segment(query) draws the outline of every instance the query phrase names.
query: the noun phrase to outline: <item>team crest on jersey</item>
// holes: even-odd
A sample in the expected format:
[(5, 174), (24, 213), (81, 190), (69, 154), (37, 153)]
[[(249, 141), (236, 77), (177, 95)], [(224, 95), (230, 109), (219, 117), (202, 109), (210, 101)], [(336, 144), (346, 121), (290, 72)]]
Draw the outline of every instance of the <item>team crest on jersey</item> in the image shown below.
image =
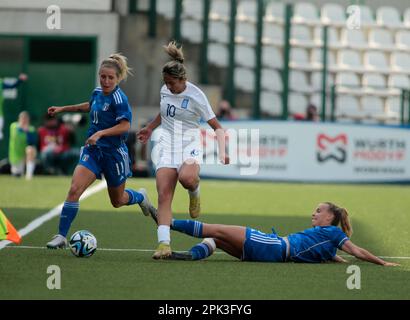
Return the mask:
[(193, 149), (190, 154), (192, 155), (190, 156), (198, 156), (199, 154), (199, 150), (195, 149)]
[(82, 160), (82, 161), (87, 162), (89, 158), (89, 156), (90, 155), (87, 154), (83, 155)]
[(181, 104), (181, 108), (186, 109), (187, 109), (189, 101), (190, 100), (186, 98), (185, 100), (184, 98)]
[(105, 111), (107, 111), (109, 108), (110, 104), (108, 103), (104, 103), (102, 110)]

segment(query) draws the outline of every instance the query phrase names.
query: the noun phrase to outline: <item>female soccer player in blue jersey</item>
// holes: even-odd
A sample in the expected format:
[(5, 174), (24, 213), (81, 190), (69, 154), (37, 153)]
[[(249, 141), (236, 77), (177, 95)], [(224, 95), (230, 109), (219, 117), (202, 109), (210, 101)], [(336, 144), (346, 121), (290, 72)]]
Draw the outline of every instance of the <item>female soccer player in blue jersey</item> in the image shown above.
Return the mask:
[[(330, 202), (325, 202), (318, 205), (312, 215), (312, 228), (283, 237), (278, 236), (275, 232), (269, 234), (247, 227), (216, 224), (207, 224), (190, 220), (172, 220), (171, 229), (185, 233), (194, 237), (205, 238), (201, 243), (196, 245), (186, 253), (173, 252), (169, 259), (182, 260), (199, 260), (210, 256), (217, 247), (231, 255), (244, 261), (279, 262), (295, 262), (316, 263), (329, 261), (346, 262), (342, 257), (336, 255), (337, 249), (341, 249), (345, 252), (362, 260), (385, 266), (397, 266), (398, 264), (384, 261), (368, 251), (353, 244), (349, 238), (353, 232), (346, 209), (341, 208)], [(150, 215), (156, 220), (155, 214)]]
[(103, 174), (107, 182), (108, 193), (113, 207), (118, 208), (125, 205), (132, 205), (138, 203), (145, 215), (153, 214), (156, 210), (151, 204), (144, 189), (140, 189), (139, 192), (125, 188), (126, 179), (131, 176), (130, 165), (127, 148), (125, 143), (132, 120), (132, 113), (127, 97), (119, 87), (119, 83), (126, 78), (130, 71), (125, 57), (119, 54), (113, 54), (102, 62), (99, 69), (99, 76), (100, 86), (93, 91), (90, 101), (79, 104), (59, 107), (50, 107), (47, 112), (53, 116), (62, 112), (90, 112), (90, 126), (88, 132), (88, 137), (81, 152), (79, 162), (73, 174), (71, 186), (61, 212), (58, 233), (47, 245), (48, 248), (63, 248), (67, 245), (66, 237), (69, 229), (79, 209), (79, 198), (90, 185)]

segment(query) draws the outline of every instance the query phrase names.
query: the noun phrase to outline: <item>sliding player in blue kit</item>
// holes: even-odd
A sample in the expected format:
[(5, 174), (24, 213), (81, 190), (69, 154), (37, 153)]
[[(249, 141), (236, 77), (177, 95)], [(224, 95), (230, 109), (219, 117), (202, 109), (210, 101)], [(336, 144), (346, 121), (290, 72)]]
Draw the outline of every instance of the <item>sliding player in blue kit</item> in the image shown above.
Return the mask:
[(125, 143), (132, 120), (132, 113), (127, 97), (119, 87), (119, 83), (126, 78), (130, 71), (125, 57), (119, 54), (113, 54), (102, 62), (99, 69), (99, 76), (100, 86), (93, 91), (90, 101), (81, 104), (58, 107), (53, 106), (48, 109), (48, 113), (53, 116), (62, 112), (90, 112), (90, 126), (88, 132), (88, 137), (81, 152), (79, 162), (73, 174), (71, 186), (61, 212), (59, 224), (59, 231), (47, 245), (49, 249), (64, 248), (67, 244), (66, 238), (70, 227), (79, 209), (79, 198), (91, 184), (103, 174), (107, 182), (107, 187), (112, 206), (116, 208), (126, 205), (132, 205), (138, 203), (145, 215), (155, 214), (156, 210), (150, 202), (144, 189), (140, 189), (138, 192), (131, 189), (124, 189), (127, 178), (131, 176), (130, 165), (127, 148)]
[[(359, 259), (385, 266), (397, 266), (398, 264), (384, 261), (366, 250), (355, 245), (349, 238), (353, 232), (346, 209), (341, 208), (330, 202), (319, 203), (312, 215), (312, 228), (283, 237), (278, 236), (275, 232), (268, 234), (248, 227), (217, 224), (206, 224), (198, 221), (188, 220), (172, 220), (171, 229), (198, 238), (205, 238), (202, 242), (191, 248), (187, 253), (173, 251), (169, 259), (180, 260), (200, 260), (209, 256), (218, 248), (235, 257), (244, 261), (277, 262), (292, 262), (317, 263), (330, 261), (339, 262), (347, 262), (335, 253), (339, 249)], [(156, 222), (156, 216), (154, 212), (150, 215)]]

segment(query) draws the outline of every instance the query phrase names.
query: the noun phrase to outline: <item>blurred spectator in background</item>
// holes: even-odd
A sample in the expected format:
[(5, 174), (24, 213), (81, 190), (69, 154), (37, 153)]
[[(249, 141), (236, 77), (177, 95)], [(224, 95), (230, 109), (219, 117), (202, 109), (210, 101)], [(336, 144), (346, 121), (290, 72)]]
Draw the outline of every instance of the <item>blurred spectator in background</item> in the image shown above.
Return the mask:
[(220, 120), (236, 120), (237, 118), (234, 114), (234, 113), (230, 104), (227, 100), (222, 100), (219, 102), (218, 109), (216, 115), (217, 119)]
[(74, 132), (59, 119), (46, 114), (44, 117), (44, 124), (38, 129), (39, 143), (40, 158), (44, 167), (45, 172), (52, 174), (71, 174), (78, 161), (78, 158), (80, 153), (78, 149), (72, 147), (74, 140)]
[(36, 144), (36, 132), (34, 127), (30, 125), (30, 118), (28, 112), (24, 111), (19, 114), (18, 121), (11, 123), (10, 127), (9, 148), (9, 160), (11, 167), (11, 174), (15, 176), (22, 176), (24, 173), (24, 169), (26, 169), (26, 180), (31, 180), (32, 179), (35, 167), (36, 154), (37, 154), (35, 146)]
[(318, 113), (317, 107), (313, 104), (310, 103), (306, 108), (306, 112), (305, 114), (297, 113), (293, 115), (294, 120), (309, 121), (317, 122), (320, 121), (320, 117)]
[(316, 122), (320, 120), (320, 119), (317, 108), (314, 104), (309, 104), (306, 109), (306, 121), (312, 121)]
[(3, 134), (4, 118), (3, 116), (4, 114), (3, 106), (4, 102), (3, 90), (6, 89), (12, 89), (16, 88), (19, 84), (27, 80), (28, 78), (26, 74), (22, 73), (21, 73), (18, 78), (16, 82), (12, 84), (4, 83), (4, 79), (0, 78), (0, 140), (4, 139), (3, 138)]

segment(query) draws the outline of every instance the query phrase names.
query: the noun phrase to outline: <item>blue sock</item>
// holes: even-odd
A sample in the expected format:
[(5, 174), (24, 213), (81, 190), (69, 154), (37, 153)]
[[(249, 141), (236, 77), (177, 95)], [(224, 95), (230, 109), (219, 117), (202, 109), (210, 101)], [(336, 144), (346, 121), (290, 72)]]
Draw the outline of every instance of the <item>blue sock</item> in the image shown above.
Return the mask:
[(172, 219), (171, 229), (174, 230), (185, 233), (194, 237), (201, 238), (202, 238), (202, 235), (203, 223), (198, 221), (188, 220), (178, 220)]
[(79, 202), (70, 202), (66, 201), (63, 206), (60, 217), (59, 228), (59, 234), (65, 237), (67, 237), (66, 236), (71, 225), (73, 221), (76, 216), (79, 209)]
[(140, 193), (131, 189), (125, 189), (125, 192), (127, 192), (129, 196), (129, 201), (127, 205), (133, 205), (136, 203), (140, 203), (144, 200), (144, 196)]
[(193, 260), (199, 260), (204, 259), (211, 255), (212, 253), (208, 246), (204, 243), (199, 243), (190, 249), (189, 251), (192, 255)]

